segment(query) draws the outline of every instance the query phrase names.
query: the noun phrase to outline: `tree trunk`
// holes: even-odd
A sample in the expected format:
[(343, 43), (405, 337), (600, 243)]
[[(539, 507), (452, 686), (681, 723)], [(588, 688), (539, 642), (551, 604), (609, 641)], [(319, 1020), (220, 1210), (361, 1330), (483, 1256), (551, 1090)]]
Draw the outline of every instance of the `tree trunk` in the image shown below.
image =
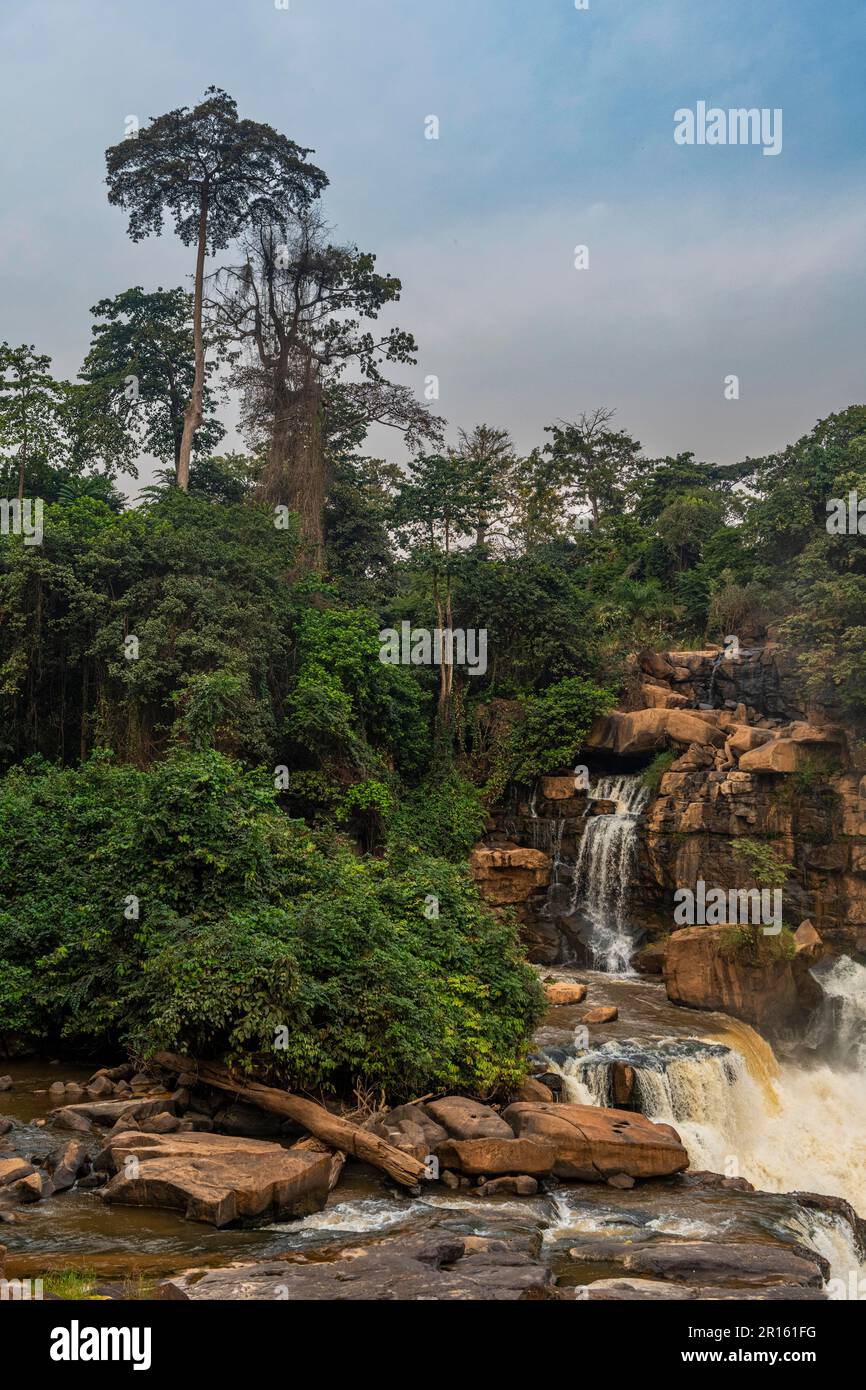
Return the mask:
[(193, 324), (195, 367), (192, 393), (184, 413), (183, 433), (176, 468), (177, 485), (184, 491), (188, 491), (191, 453), (195, 433), (203, 419), (203, 397), (205, 361), (203, 338), (203, 284), (207, 239), (208, 195), (205, 191), (202, 200), (200, 214), (194, 291)]
[(286, 381), (274, 383), (274, 413), (268, 464), (260, 495), (274, 504), (282, 504), (298, 515), (300, 535), (304, 548), (306, 564), (314, 569), (321, 566), (323, 551), (323, 516), (327, 485), (327, 472), (321, 422), (321, 387), (311, 360), (306, 360), (302, 379), (295, 390)]
[(333, 1114), (315, 1101), (252, 1081), (244, 1082), (236, 1080), (225, 1066), (217, 1063), (201, 1062), (169, 1052), (158, 1052), (153, 1059), (158, 1065), (172, 1072), (190, 1071), (196, 1073), (201, 1082), (228, 1092), (251, 1104), (270, 1112), (293, 1120), (330, 1147), (378, 1167), (403, 1186), (415, 1189), (428, 1174), (425, 1165), (411, 1155), (346, 1119)]

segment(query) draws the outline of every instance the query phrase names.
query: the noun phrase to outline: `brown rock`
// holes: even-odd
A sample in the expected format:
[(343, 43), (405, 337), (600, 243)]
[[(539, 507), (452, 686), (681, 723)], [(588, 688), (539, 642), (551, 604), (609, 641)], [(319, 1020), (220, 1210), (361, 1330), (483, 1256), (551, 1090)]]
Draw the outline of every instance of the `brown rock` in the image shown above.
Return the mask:
[(557, 1154), (551, 1144), (534, 1138), (516, 1138), (507, 1125), (509, 1138), (452, 1139), (439, 1146), (437, 1154), (441, 1165), (472, 1176), (513, 1174), (546, 1175), (552, 1171)]
[[(118, 1171), (105, 1190), (105, 1200), (121, 1204), (179, 1209), (189, 1218), (221, 1227), (239, 1219), (268, 1215), (276, 1219), (321, 1210), (328, 1197), (332, 1155), (298, 1148), (286, 1149), (272, 1142), (200, 1133), (161, 1135), (129, 1132), (110, 1139), (108, 1149), (111, 1166)], [(127, 1161), (137, 1159), (137, 1169)]]
[(797, 984), (790, 960), (773, 959), (761, 964), (753, 964), (721, 952), (722, 933), (730, 929), (723, 926), (699, 926), (686, 928), (671, 934), (665, 960), (664, 978), (668, 997), (672, 1002), (695, 1008), (726, 1012), (760, 1027), (772, 1029), (798, 1017), (800, 1009)]
[(581, 1022), (584, 1024), (604, 1024), (616, 1021), (618, 1018), (618, 1009), (614, 1006), (602, 1006), (591, 1010), (583, 1016)]
[(470, 857), (470, 869), (484, 900), (490, 904), (500, 906), (521, 904), (538, 888), (546, 885), (550, 877), (551, 858), (539, 850), (518, 847), (497, 849), (477, 845)]
[(518, 1103), (508, 1107), (503, 1115), (519, 1138), (529, 1138), (552, 1145), (555, 1151), (554, 1175), (563, 1178), (597, 1182), (621, 1173), (638, 1178), (665, 1176), (684, 1170), (688, 1165), (688, 1156), (675, 1131), (669, 1126), (655, 1124), (640, 1114), (613, 1109), (569, 1104), (549, 1105)]
[(29, 1174), (17, 1180), (6, 1185), (4, 1191), (13, 1195), (19, 1202), (28, 1203), (39, 1201), (43, 1194), (43, 1184), (39, 1173), (34, 1170)]
[(543, 776), (540, 780), (540, 794), (544, 799), (553, 801), (573, 799), (577, 788), (575, 775)]
[(742, 755), (739, 761), (739, 770), (753, 773), (774, 774), (791, 774), (806, 764), (809, 755), (805, 744), (788, 738), (777, 738)]
[(634, 1069), (628, 1064), (621, 1062), (616, 1062), (612, 1069), (612, 1093), (614, 1102), (617, 1107), (628, 1104), (631, 1100), (635, 1078)]
[(448, 1136), (461, 1140), (472, 1140), (490, 1138), (512, 1140), (513, 1135), (509, 1125), (490, 1107), (462, 1096), (451, 1096), (436, 1101), (428, 1102), (425, 1107), (428, 1115), (447, 1131)]
[(535, 1196), (538, 1191), (538, 1183), (536, 1179), (527, 1175), (499, 1177), (482, 1184), (477, 1188), (478, 1194), (485, 1197), (497, 1195)]
[(36, 1172), (34, 1166), (26, 1160), (17, 1156), (6, 1158), (0, 1158), (0, 1187), (6, 1187)]
[(54, 1191), (62, 1191), (71, 1188), (83, 1170), (88, 1160), (88, 1145), (80, 1140), (70, 1139), (53, 1154), (51, 1160), (51, 1178)]
[(797, 954), (806, 956), (811, 960), (816, 961), (820, 959), (824, 952), (823, 941), (811, 921), (805, 920), (800, 925), (794, 934)]
[(517, 1091), (514, 1097), (515, 1101), (537, 1101), (547, 1103), (553, 1102), (555, 1098), (549, 1087), (535, 1077), (527, 1077)]
[(720, 747), (724, 742), (724, 733), (711, 724), (697, 717), (694, 711), (663, 709), (649, 709), (618, 716), (614, 751), (621, 756), (635, 756), (664, 749), (669, 743), (709, 745)]
[(554, 1006), (572, 1005), (581, 1003), (586, 999), (587, 988), (586, 984), (575, 984), (563, 981), (544, 985), (545, 995), (549, 1003)]

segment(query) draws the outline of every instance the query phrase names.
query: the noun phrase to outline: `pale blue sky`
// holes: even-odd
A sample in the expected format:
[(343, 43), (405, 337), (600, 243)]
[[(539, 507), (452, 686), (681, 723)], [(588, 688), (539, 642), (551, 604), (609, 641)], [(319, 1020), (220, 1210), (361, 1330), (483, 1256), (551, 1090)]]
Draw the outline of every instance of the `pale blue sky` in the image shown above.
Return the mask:
[[(269, 122), (314, 151), (332, 181), (324, 206), (338, 236), (378, 253), (380, 268), (403, 278), (404, 295), (392, 319), (417, 335), (421, 360), (406, 379), (441, 378), (439, 410), (454, 429), (484, 420), (509, 427), (523, 448), (539, 441), (545, 423), (605, 403), (652, 454), (684, 449), (722, 462), (765, 451), (805, 432), (819, 416), (866, 398), (864, 336), (866, 292), (866, 9), (860, 0), (725, 0), (592, 0), (586, 12), (569, 0), (291, 0), (288, 12), (265, 0), (0, 0), (2, 206), (0, 210), (0, 337), (36, 343), (65, 375), (75, 374), (89, 342), (91, 304), (130, 285), (184, 284), (191, 257), (170, 235), (134, 246), (104, 194), (104, 149), (123, 135), (124, 119), (196, 102), (211, 82), (232, 92), (243, 115)], [(678, 147), (673, 140), (674, 110), (702, 100), (712, 105), (783, 108), (784, 144), (776, 159), (755, 148)], [(722, 382), (729, 372), (740, 375), (741, 400), (725, 401)], [(573, 269), (573, 247), (590, 247), (590, 270)], [(424, 139), (424, 118), (440, 118), (440, 140)]]

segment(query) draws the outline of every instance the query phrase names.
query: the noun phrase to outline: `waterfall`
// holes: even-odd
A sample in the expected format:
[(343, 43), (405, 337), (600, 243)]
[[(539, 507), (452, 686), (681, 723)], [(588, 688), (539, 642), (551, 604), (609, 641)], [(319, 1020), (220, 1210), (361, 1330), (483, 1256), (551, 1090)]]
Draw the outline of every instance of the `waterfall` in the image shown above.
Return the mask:
[(757, 1188), (769, 1192), (806, 1191), (845, 1198), (861, 1216), (866, 1216), (866, 1093), (860, 1072), (835, 1070), (824, 1064), (803, 1068), (787, 1062), (779, 1064), (766, 1041), (742, 1021), (726, 1020), (723, 1031), (715, 1038), (642, 1042), (611, 1041), (597, 1049), (550, 1065), (563, 1076), (567, 1099), (576, 1104), (611, 1105), (613, 1063), (625, 1062), (635, 1070), (633, 1102), (650, 1119), (675, 1126), (688, 1152), (691, 1167), (744, 1178)]
[(839, 1067), (863, 1070), (866, 1066), (866, 969), (846, 956), (842, 956), (826, 966), (819, 966), (811, 972), (822, 988), (823, 998), (810, 1021), (804, 1040), (807, 1046), (818, 1050)]
[(629, 930), (628, 909), (630, 885), (636, 858), (638, 818), (650, 795), (636, 775), (600, 779), (589, 791), (589, 803), (600, 800), (613, 802), (616, 810), (611, 814), (587, 817), (577, 856), (571, 912), (582, 911), (593, 926), (589, 944), (594, 968), (613, 973), (627, 973), (634, 942)]

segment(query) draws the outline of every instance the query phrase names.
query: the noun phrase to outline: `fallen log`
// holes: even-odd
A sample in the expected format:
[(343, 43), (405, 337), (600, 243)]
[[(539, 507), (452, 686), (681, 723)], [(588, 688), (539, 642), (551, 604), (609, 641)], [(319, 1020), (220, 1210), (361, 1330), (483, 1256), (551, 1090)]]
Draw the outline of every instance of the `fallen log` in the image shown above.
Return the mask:
[(151, 1059), (158, 1065), (172, 1072), (190, 1072), (196, 1074), (201, 1082), (232, 1094), (244, 1101), (271, 1113), (293, 1120), (330, 1147), (376, 1166), (397, 1182), (408, 1188), (415, 1188), (430, 1175), (425, 1165), (411, 1155), (346, 1119), (333, 1114), (315, 1101), (252, 1081), (240, 1081), (222, 1064), (200, 1061), (169, 1052), (159, 1052)]

